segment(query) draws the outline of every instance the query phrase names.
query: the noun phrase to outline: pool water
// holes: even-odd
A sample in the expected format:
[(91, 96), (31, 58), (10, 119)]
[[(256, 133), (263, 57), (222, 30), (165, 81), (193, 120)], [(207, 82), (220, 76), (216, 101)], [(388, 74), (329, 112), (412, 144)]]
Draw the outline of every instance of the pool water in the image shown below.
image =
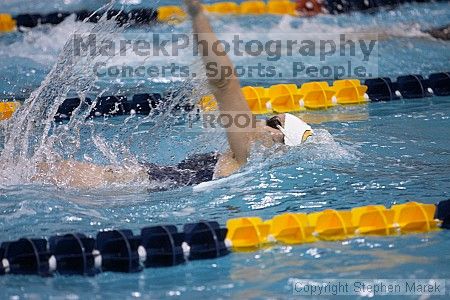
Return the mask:
[[(267, 219), (284, 212), (312, 212), (328, 208), (345, 209), (372, 204), (390, 205), (410, 201), (433, 203), (450, 198), (450, 97), (433, 97), (336, 108), (302, 115), (310, 121), (316, 133), (309, 143), (288, 151), (283, 147), (267, 150), (257, 148), (248, 165), (239, 173), (208, 186), (186, 187), (151, 193), (146, 186), (105, 186), (87, 191), (34, 183), (29, 180), (29, 164), (23, 155), (14, 156), (3, 153), (0, 175), (0, 242), (23, 237), (47, 237), (59, 233), (80, 232), (94, 235), (97, 231), (115, 228), (128, 228), (138, 233), (141, 227), (159, 224), (179, 225), (204, 219), (217, 221), (223, 225), (230, 217), (257, 216)], [(23, 299), (155, 298), (170, 297), (188, 299), (199, 298), (291, 298), (293, 279), (348, 278), (449, 278), (450, 231), (395, 237), (365, 237), (336, 242), (323, 242), (293, 246), (278, 245), (247, 253), (233, 253), (220, 259), (189, 262), (172, 268), (147, 269), (137, 274), (103, 273), (93, 278), (56, 276), (51, 278), (32, 276), (0, 276), (0, 299)], [(5, 149), (4, 137), (13, 131), (18, 137), (15, 147), (22, 147), (20, 141), (26, 140), (35, 145), (44, 132), (46, 144), (36, 148), (42, 156), (50, 153), (103, 164), (132, 165), (140, 161), (174, 163), (193, 153), (224, 150), (226, 141), (223, 132), (198, 132), (187, 129), (184, 113), (161, 115), (105, 118), (61, 124), (46, 131), (38, 126), (26, 134), (12, 125), (0, 124), (0, 148)], [(369, 31), (385, 33), (388, 37), (379, 41), (379, 76), (392, 76), (428, 73), (450, 70), (450, 43), (432, 39), (419, 30), (446, 24), (450, 16), (449, 3), (406, 5), (394, 10), (371, 15), (357, 13), (345, 16), (322, 16), (309, 20), (281, 17), (226, 18), (214, 20), (213, 25), (218, 32), (240, 31), (300, 33), (304, 31), (326, 33)], [(58, 69), (62, 62), (59, 56), (70, 32), (77, 30), (84, 32), (113, 30), (115, 35), (134, 33), (145, 34), (145, 29), (119, 29), (106, 25), (81, 24), (69, 19), (57, 26), (36, 28), (24, 33), (16, 33), (0, 36), (0, 95), (4, 98), (18, 97), (28, 98), (33, 90), (40, 88), (40, 93), (31, 96), (35, 104), (50, 107), (56, 103), (44, 98), (68, 91), (77, 69)], [(104, 78), (96, 81), (92, 88), (107, 93), (161, 92), (179, 87), (180, 81), (121, 80)], [(189, 32), (189, 23), (173, 27), (162, 25), (154, 28), (163, 32)], [(81, 1), (52, 1), (55, 8), (79, 9)], [(7, 1), (0, 5), (0, 11), (19, 13), (16, 6)], [(60, 70), (69, 70), (65, 76), (56, 76)], [(123, 64), (123, 60), (113, 58), (112, 64)], [(162, 64), (166, 62), (159, 60), (147, 63)], [(26, 125), (28, 120), (16, 119)]]

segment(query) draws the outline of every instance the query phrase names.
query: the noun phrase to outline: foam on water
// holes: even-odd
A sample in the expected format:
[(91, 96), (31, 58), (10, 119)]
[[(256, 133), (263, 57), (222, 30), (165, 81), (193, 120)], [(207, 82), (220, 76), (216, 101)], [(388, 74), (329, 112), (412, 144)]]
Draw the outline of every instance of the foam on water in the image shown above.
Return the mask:
[(90, 23), (76, 22), (75, 19), (75, 15), (71, 15), (61, 23), (56, 26), (46, 25), (42, 25), (36, 28), (25, 30), (20, 38), (0, 48), (0, 56), (7, 58), (16, 57), (29, 59), (45, 67), (50, 67), (56, 63), (59, 54), (64, 47), (70, 37), (75, 33), (82, 34), (88, 33), (93, 30), (94, 24)]
[[(193, 188), (194, 192), (204, 192), (216, 188), (228, 187), (231, 185), (252, 186), (253, 181), (258, 178), (254, 175), (260, 172), (271, 173), (275, 170), (282, 168), (295, 166), (296, 168), (309, 167), (313, 165), (317, 167), (333, 164), (344, 164), (347, 162), (358, 160), (362, 154), (353, 147), (346, 147), (336, 142), (330, 133), (324, 129), (315, 129), (315, 135), (308, 139), (307, 143), (297, 147), (289, 147), (281, 145), (277, 145), (270, 149), (261, 146), (255, 145), (249, 163), (238, 173), (230, 176), (199, 184)], [(287, 194), (288, 197), (292, 195)]]

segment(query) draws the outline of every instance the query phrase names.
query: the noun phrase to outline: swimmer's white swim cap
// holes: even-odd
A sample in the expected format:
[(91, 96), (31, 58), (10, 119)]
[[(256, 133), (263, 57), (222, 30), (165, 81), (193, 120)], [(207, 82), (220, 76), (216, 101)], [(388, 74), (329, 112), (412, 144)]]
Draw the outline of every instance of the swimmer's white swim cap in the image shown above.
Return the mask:
[(305, 122), (299, 118), (289, 113), (285, 113), (285, 122), (284, 127), (279, 126), (279, 130), (284, 134), (285, 138), (284, 143), (289, 146), (297, 146), (306, 141), (309, 137), (313, 135), (313, 131), (311, 127)]

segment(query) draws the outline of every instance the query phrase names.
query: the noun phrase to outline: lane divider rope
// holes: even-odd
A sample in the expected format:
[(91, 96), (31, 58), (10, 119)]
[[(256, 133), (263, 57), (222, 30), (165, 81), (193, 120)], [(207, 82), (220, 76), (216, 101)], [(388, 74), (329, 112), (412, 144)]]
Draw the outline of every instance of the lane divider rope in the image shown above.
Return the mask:
[(84, 10), (73, 12), (55, 12), (47, 14), (21, 14), (14, 16), (8, 14), (0, 13), (0, 33), (12, 32), (22, 28), (33, 28), (45, 24), (57, 25), (63, 22), (68, 16), (75, 15), (75, 21), (83, 21), (91, 23), (98, 23), (102, 17), (108, 20), (115, 20), (119, 26), (124, 26), (125, 24), (136, 25), (149, 25), (157, 23), (157, 10), (150, 8), (143, 8), (141, 9), (133, 9), (127, 12), (119, 10), (113, 9), (107, 11), (93, 12)]
[[(266, 114), (292, 112), (298, 112), (306, 110), (319, 110), (332, 108), (338, 105), (351, 105), (364, 104), (368, 102), (387, 101), (401, 99), (414, 99), (436, 96), (450, 96), (450, 72), (431, 73), (426, 80), (422, 75), (413, 75), (399, 76), (395, 82), (386, 77), (367, 79), (363, 85), (356, 79), (335, 80), (330, 87), (326, 81), (304, 83), (299, 87), (295, 84), (280, 83), (269, 87), (255, 86), (246, 86), (241, 89), (246, 99), (250, 108), (254, 114)], [(148, 114), (153, 110), (164, 110), (169, 108), (171, 99), (179, 96), (181, 92), (169, 91), (163, 94), (157, 93), (147, 93), (137, 94), (129, 97), (122, 95), (97, 97), (97, 103), (90, 113), (90, 117), (136, 114)], [(55, 117), (57, 121), (68, 120), (75, 109), (82, 103), (81, 98), (67, 98), (60, 107)], [(17, 102), (0, 102), (0, 120), (7, 120), (21, 104)], [(217, 109), (217, 104), (213, 96), (209, 95), (201, 98), (196, 107), (202, 111), (212, 111)], [(172, 109), (190, 111), (196, 108), (188, 98), (182, 97), (182, 104), (175, 105)], [(82, 100), (90, 106), (93, 102), (89, 97)]]
[(145, 268), (153, 267), (174, 266), (193, 260), (212, 259), (222, 257), (232, 252), (244, 252), (253, 251), (276, 244), (287, 244), (291, 245), (317, 242), (318, 240), (329, 241), (343, 240), (361, 236), (375, 235), (380, 236), (393, 236), (414, 233), (424, 233), (444, 229), (450, 229), (450, 200), (444, 200), (435, 205), (412, 202), (394, 205), (389, 209), (381, 205), (372, 205), (354, 208), (350, 210), (339, 210), (327, 209), (321, 212), (303, 213), (284, 213), (265, 221), (257, 217), (246, 217), (227, 220), (226, 227), (221, 227), (216, 221), (203, 221), (184, 225), (181, 233), (175, 225), (162, 225), (143, 228), (138, 236), (130, 230), (124, 229), (99, 232), (95, 238), (78, 233), (51, 236), (48, 240), (43, 238), (22, 238), (15, 241), (3, 242), (0, 247), (0, 275), (9, 274), (17, 274), (49, 276), (54, 274), (69, 275), (83, 275), (92, 276), (101, 272), (138, 272)]
[[(399, 76), (394, 83), (388, 77), (366, 79), (363, 85), (356, 79), (335, 80), (330, 87), (326, 81), (305, 83), (299, 87), (292, 84), (279, 84), (268, 88), (260, 87), (253, 87), (253, 90), (259, 90), (258, 97), (246, 97), (248, 103), (254, 114), (280, 113), (301, 111), (307, 109), (326, 109), (334, 107), (337, 104), (343, 105), (356, 104), (363, 104), (369, 101), (387, 101), (399, 99), (416, 99), (434, 96), (450, 96), (450, 72), (431, 73), (426, 80), (422, 75), (413, 75)], [(212, 95), (201, 98), (200, 105), (203, 111), (214, 110), (218, 107)], [(249, 94), (245, 91), (250, 87), (243, 87), (243, 91), (244, 97)], [(293, 100), (293, 96), (297, 96), (301, 100), (298, 102)], [(261, 111), (260, 107), (267, 107)], [(275, 93), (271, 92), (277, 88)], [(284, 91), (280, 88), (283, 87)]]

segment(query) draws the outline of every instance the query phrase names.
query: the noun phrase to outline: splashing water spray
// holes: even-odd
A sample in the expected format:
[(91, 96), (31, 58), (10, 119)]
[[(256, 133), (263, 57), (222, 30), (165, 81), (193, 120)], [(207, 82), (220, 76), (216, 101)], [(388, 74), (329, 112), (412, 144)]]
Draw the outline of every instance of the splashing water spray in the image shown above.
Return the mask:
[[(95, 63), (108, 61), (112, 57), (104, 57), (99, 53), (77, 56), (73, 38), (74, 34), (85, 38), (95, 33), (97, 45), (113, 40), (119, 35), (124, 33), (125, 27), (118, 27), (114, 20), (106, 20), (106, 12), (100, 21), (92, 26), (88, 30), (77, 28), (66, 42), (61, 51), (54, 66), (38, 88), (33, 92), (13, 117), (4, 124), (4, 143), (0, 158), (2, 165), (0, 172), (1, 185), (14, 185), (27, 183), (32, 181), (41, 163), (51, 166), (56, 166), (58, 161), (74, 159), (82, 144), (82, 136), (92, 110), (96, 106), (98, 98), (90, 102), (86, 101), (88, 94), (97, 89), (98, 77), (93, 67)], [(163, 105), (162, 109), (135, 122), (130, 122), (131, 116), (118, 126), (121, 137), (128, 135), (130, 144), (132, 139), (140, 139), (144, 133), (146, 140), (156, 144), (162, 133), (150, 134), (152, 130), (160, 129), (164, 130), (164, 134), (168, 134), (167, 129), (172, 125), (168, 121), (172, 120), (171, 110), (185, 100), (186, 91), (193, 90), (182, 87), (191, 86), (192, 82), (188, 80), (182, 84), (181, 93), (177, 93)], [(127, 145), (111, 138), (106, 139), (95, 133), (94, 125), (90, 127), (89, 143), (106, 158), (107, 162), (113, 165), (123, 164), (124, 160), (118, 158), (117, 152), (128, 157), (125, 161), (133, 165), (139, 164), (138, 159), (131, 154)], [(54, 120), (60, 106), (74, 92), (81, 99), (81, 104), (76, 108), (68, 122), (64, 124), (57, 124)], [(129, 133), (145, 123), (150, 123), (155, 127), (139, 133)], [(97, 11), (110, 9), (118, 2), (114, 0)], [(103, 90), (96, 96), (102, 96)]]
[[(0, 175), (2, 182), (13, 185), (29, 181), (35, 172), (36, 164), (43, 161), (51, 162), (66, 157), (70, 157), (70, 147), (79, 147), (79, 133), (80, 127), (85, 121), (96, 102), (89, 104), (85, 102), (87, 92), (92, 90), (96, 81), (96, 76), (93, 70), (92, 66), (96, 59), (100, 59), (99, 55), (75, 56), (73, 39), (69, 38), (61, 51), (56, 63), (39, 87), (34, 91), (15, 115), (5, 125), (4, 147), (0, 155), (0, 160), (3, 166)], [(76, 109), (68, 123), (60, 126), (54, 122), (54, 118), (57, 113), (59, 107), (67, 97), (68, 93), (74, 89), (81, 100), (81, 105)], [(97, 39), (100, 43), (112, 38), (120, 30), (113, 21), (102, 20), (98, 23), (88, 32), (74, 32), (84, 37), (90, 34), (96, 34)], [(58, 153), (54, 151), (55, 145), (65, 143), (66, 153)], [(101, 9), (113, 6), (114, 1)]]

